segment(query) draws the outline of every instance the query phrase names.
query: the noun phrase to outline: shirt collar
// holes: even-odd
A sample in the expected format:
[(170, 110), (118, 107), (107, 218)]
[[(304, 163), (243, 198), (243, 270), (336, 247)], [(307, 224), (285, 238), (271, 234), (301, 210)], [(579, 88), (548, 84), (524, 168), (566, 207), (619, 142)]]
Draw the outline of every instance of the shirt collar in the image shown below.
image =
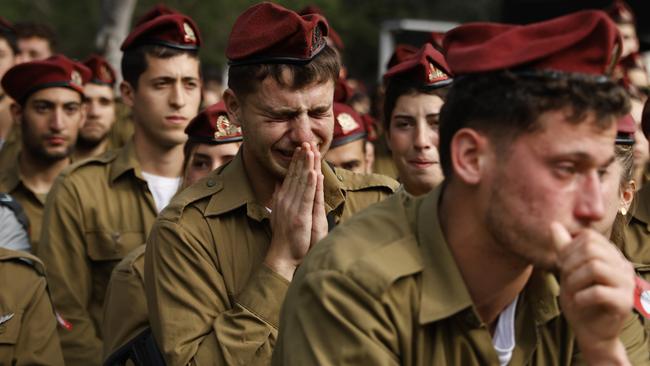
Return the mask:
[[(423, 255), (422, 292), (419, 317), (420, 325), (444, 319), (474, 305), (442, 231), (438, 211), (438, 205), (440, 201), (444, 185), (440, 185), (424, 197), (414, 213), (416, 216), (414, 229)], [(547, 272), (534, 270), (532, 275), (523, 292), (528, 301), (532, 304), (533, 312), (538, 323), (542, 324), (560, 315), (560, 310), (558, 305), (559, 285), (555, 277)]]
[(110, 181), (112, 183), (128, 171), (133, 171), (135, 176), (143, 180), (144, 180), (141, 174), (141, 168), (135, 154), (135, 148), (133, 140), (131, 139), (117, 152), (117, 156), (111, 165), (110, 170)]
[[(224, 167), (212, 173), (206, 184), (218, 187), (219, 194), (212, 197), (205, 211), (205, 216), (215, 215), (219, 215), (246, 205), (248, 216), (259, 221), (270, 216), (267, 209), (257, 201), (243, 163), (242, 148), (240, 150), (233, 160)], [(327, 163), (322, 162), (322, 172), (324, 176), (324, 199), (327, 213), (335, 209), (345, 201), (345, 192), (339, 185), (339, 179), (333, 170)]]

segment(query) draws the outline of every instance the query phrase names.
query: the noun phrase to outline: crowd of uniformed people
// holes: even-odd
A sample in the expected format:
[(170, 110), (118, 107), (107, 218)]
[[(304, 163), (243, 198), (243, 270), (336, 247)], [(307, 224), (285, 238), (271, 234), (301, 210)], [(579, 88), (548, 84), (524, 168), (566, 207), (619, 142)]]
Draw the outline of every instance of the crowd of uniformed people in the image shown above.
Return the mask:
[(80, 61), (56, 53), (56, 36), (46, 24), (0, 21), (0, 365), (650, 365), (650, 252), (650, 187), (648, 179), (650, 120), (650, 83), (639, 50), (634, 14), (622, 0), (615, 0), (609, 8), (584, 10), (532, 24), (465, 23), (443, 34), (434, 31), (425, 45), (397, 45), (374, 97), (344, 67), (344, 42), (315, 5), (296, 11), (266, 1), (252, 6), (237, 17), (227, 41), (227, 84), (204, 80), (199, 59), (203, 35), (191, 17), (161, 4), (138, 17), (123, 44), (119, 71), (95, 53)]

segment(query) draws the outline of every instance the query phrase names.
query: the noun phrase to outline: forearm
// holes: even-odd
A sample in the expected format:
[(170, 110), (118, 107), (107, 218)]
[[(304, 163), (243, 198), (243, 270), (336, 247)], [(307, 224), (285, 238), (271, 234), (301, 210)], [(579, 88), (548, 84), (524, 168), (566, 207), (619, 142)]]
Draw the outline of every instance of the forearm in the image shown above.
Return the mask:
[(618, 365), (623, 366), (632, 365), (628, 358), (625, 348), (620, 340), (617, 337), (616, 339), (599, 342), (582, 342), (578, 341), (578, 346), (587, 365), (593, 366), (606, 365)]

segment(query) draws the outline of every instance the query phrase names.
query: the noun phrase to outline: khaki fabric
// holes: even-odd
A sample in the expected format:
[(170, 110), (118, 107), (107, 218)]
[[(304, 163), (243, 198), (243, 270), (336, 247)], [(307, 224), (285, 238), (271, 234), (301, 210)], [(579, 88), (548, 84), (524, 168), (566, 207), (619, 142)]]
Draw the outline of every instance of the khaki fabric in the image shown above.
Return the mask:
[(398, 178), (398, 172), (394, 162), (392, 158), (392, 154), (388, 147), (383, 134), (375, 143), (375, 158), (373, 166), (373, 171), (374, 173), (386, 175), (396, 179)]
[(53, 301), (59, 313), (73, 325), (72, 331), (59, 332), (67, 365), (91, 365), (100, 363), (102, 354), (101, 336), (102, 310), (106, 290), (111, 273), (116, 264), (135, 248), (145, 242), (146, 236), (156, 217), (155, 203), (142, 176), (140, 167), (135, 157), (133, 143), (129, 142), (124, 148), (107, 152), (102, 156), (77, 163), (65, 170), (59, 177), (48, 197), (46, 203), (41, 244), (37, 253), (46, 265)]
[(29, 220), (29, 234), (32, 253), (36, 253), (40, 239), (43, 216), (46, 198), (46, 194), (37, 194), (30, 190), (21, 180), (17, 157), (4, 169), (0, 170), (0, 192), (8, 193), (20, 204)]
[(107, 288), (103, 314), (103, 359), (105, 359), (147, 328), (149, 325), (147, 317), (147, 307), (144, 289), (144, 260), (145, 246), (141, 245), (126, 256), (114, 269)]
[[(281, 315), (280, 333), (273, 357), (273, 365), (500, 365), (487, 326), (482, 323), (442, 233), (437, 215), (440, 187), (419, 199), (400, 193), (365, 211), (337, 228), (311, 251), (297, 272), (289, 289)], [(573, 333), (559, 310), (559, 286), (554, 275), (535, 271), (519, 298), (515, 318), (516, 343), (510, 365), (576, 365), (583, 364)], [(631, 313), (621, 338), (634, 365), (650, 365), (645, 335), (636, 315)]]
[[(145, 287), (152, 331), (169, 365), (256, 365), (269, 363), (277, 332), (279, 311), (289, 282), (262, 264), (271, 240), (270, 212), (256, 201), (245, 171), (240, 153), (233, 161), (177, 195), (159, 217), (150, 234), (145, 255)], [(342, 170), (333, 170), (324, 163), (323, 167), (326, 210), (335, 221), (342, 221), (371, 204), (380, 201), (393, 192), (397, 185), (391, 178), (375, 175), (361, 175)]]
[(14, 126), (10, 131), (8, 136), (0, 150), (0, 171), (4, 171), (17, 160), (22, 144), (21, 139), (22, 132), (21, 134), (19, 126)]
[[(630, 261), (634, 263), (637, 273), (647, 281), (650, 281), (650, 184), (645, 184), (641, 190), (637, 192), (633, 202), (630, 223), (625, 227), (624, 238), (621, 249), (623, 253)], [(650, 319), (644, 319), (645, 330), (650, 334)]]
[(119, 101), (116, 101), (116, 120), (111, 129), (107, 137), (109, 141), (107, 150), (110, 150), (120, 148), (128, 143), (132, 138), (134, 130), (134, 126), (130, 112), (130, 108)]
[(48, 292), (42, 264), (37, 258), (26, 253), (0, 248), (0, 365), (63, 365), (63, 358), (56, 329), (57, 324)]

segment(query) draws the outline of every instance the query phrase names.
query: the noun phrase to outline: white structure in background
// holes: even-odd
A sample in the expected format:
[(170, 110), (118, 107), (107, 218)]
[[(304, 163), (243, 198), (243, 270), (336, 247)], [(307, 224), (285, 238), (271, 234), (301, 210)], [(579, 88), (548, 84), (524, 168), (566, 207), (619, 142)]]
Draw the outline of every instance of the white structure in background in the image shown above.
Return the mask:
[(446, 21), (436, 21), (416, 19), (401, 19), (397, 20), (389, 20), (382, 22), (381, 26), (379, 43), (378, 68), (378, 79), (380, 80), (386, 70), (385, 67), (391, 56), (395, 47), (395, 33), (404, 31), (428, 33), (435, 32), (445, 32), (459, 25), (458, 23)]

